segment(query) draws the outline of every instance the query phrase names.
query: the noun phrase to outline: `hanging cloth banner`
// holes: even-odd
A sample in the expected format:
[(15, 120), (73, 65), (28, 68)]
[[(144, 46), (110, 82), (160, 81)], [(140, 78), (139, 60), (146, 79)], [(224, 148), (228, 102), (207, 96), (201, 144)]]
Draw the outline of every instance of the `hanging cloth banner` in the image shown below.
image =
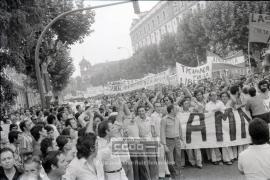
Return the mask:
[(225, 112), (205, 113), (179, 113), (178, 117), (181, 117), (181, 123), (183, 138), (185, 145), (184, 149), (189, 149), (212, 148), (234, 146), (248, 144), (252, 141), (251, 140), (248, 131), (248, 125), (251, 120), (249, 113), (242, 109), (234, 110), (231, 108), (225, 110)]
[(196, 83), (201, 80), (205, 79), (212, 78), (212, 63), (208, 63), (201, 66), (195, 67), (189, 67), (176, 62), (176, 70), (177, 80), (179, 84), (182, 84), (187, 85), (190, 83)]
[(251, 15), (250, 13), (249, 24), (249, 42), (253, 42), (268, 43), (270, 40), (270, 15), (262, 14), (256, 14), (252, 13)]

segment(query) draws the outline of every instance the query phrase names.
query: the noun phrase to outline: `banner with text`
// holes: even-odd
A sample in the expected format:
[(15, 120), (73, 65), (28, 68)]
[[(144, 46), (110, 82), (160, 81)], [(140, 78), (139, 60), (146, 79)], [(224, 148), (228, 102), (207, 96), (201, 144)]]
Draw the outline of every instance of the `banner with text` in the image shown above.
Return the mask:
[(186, 149), (211, 148), (221, 147), (234, 146), (248, 144), (251, 142), (250, 137), (248, 131), (248, 125), (251, 120), (249, 113), (242, 109), (234, 110), (230, 108), (226, 109), (224, 113), (220, 112), (210, 113), (180, 113), (183, 136), (186, 146), (182, 148)]
[(245, 63), (245, 57), (243, 53), (243, 51), (239, 51), (236, 53), (230, 56), (224, 58), (224, 59), (217, 55), (217, 54), (207, 51), (207, 62), (209, 63), (213, 62), (211, 63), (218, 64), (225, 64), (238, 65), (244, 63)]
[(176, 62), (176, 72), (178, 83), (188, 85), (186, 84), (192, 83), (196, 83), (200, 80), (206, 79), (208, 78), (212, 78), (212, 63), (208, 63), (204, 65), (196, 67), (189, 67)]
[(270, 40), (270, 15), (262, 14), (256, 14), (252, 13), (251, 15), (250, 13), (249, 24), (249, 42), (255, 42), (268, 43)]

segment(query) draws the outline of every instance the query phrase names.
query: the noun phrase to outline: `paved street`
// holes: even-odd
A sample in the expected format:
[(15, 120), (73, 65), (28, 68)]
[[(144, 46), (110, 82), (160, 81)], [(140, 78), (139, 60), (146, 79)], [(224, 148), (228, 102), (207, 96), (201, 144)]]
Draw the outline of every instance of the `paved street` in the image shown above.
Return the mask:
[(244, 175), (241, 175), (238, 170), (237, 166), (237, 162), (233, 162), (235, 163), (231, 166), (225, 165), (220, 165), (216, 166), (211, 164), (204, 164), (204, 165), (203, 169), (199, 169), (190, 167), (186, 167), (182, 170), (183, 174), (183, 178), (181, 179), (188, 180), (244, 180)]

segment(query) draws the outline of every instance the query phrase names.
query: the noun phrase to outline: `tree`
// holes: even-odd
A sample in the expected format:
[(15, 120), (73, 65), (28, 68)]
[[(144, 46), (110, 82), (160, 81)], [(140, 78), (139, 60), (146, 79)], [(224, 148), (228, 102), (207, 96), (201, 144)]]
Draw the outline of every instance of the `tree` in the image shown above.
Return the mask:
[[(34, 52), (37, 40), (44, 27), (55, 17), (61, 13), (79, 7), (83, 7), (83, 0), (78, 0), (76, 5), (74, 1), (58, 0), (59, 1), (51, 0), (42, 1), (30, 0), (23, 0), (25, 1), (17, 0), (0, 0), (0, 45), (1, 78), (6, 79), (3, 73), (4, 68), (8, 66), (15, 68), (20, 73), (24, 73), (31, 78), (33, 87), (37, 87), (34, 64)], [(77, 42), (82, 42), (83, 38), (92, 32), (91, 26), (94, 22), (94, 11), (87, 11), (74, 14), (66, 17), (56, 22), (45, 36), (41, 47), (40, 54), (41, 63), (48, 60), (50, 56), (53, 60), (56, 55), (57, 57), (58, 45), (60, 42), (68, 46)], [(11, 84), (3, 86), (1, 82), (1, 89), (6, 92), (9, 90), (5, 87), (11, 87)], [(7, 79), (6, 83), (10, 83)], [(11, 98), (15, 96), (7, 96)], [(12, 101), (12, 98), (7, 101)]]
[[(212, 50), (216, 53), (223, 57), (227, 55), (230, 51), (234, 51), (243, 50), (247, 55), (248, 36), (249, 28), (248, 30), (249, 17), (250, 13), (257, 13), (270, 14), (270, 2), (264, 1), (220, 1), (214, 2), (208, 2), (205, 10), (204, 19), (204, 28), (207, 36), (210, 40), (210, 45)], [(261, 48), (261, 46), (257, 48)]]
[(69, 81), (69, 79), (73, 73), (75, 69), (72, 58), (70, 57), (68, 49), (64, 46), (62, 44), (60, 48), (59, 48), (57, 53), (55, 57), (48, 67), (48, 71), (51, 77), (52, 85), (54, 94), (57, 94), (64, 89), (67, 85)]
[(179, 45), (177, 41), (177, 38), (175, 34), (168, 34), (164, 36), (163, 36), (159, 45), (159, 49), (162, 60), (160, 63), (163, 67), (174, 66), (176, 61), (180, 61), (179, 60), (178, 58), (181, 56), (177, 53), (179, 53)]

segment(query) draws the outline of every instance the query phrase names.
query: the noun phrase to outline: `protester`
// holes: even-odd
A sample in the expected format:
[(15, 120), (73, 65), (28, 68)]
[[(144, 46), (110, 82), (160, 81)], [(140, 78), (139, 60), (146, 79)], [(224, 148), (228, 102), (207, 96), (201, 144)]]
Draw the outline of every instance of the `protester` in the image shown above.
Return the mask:
[(48, 153), (48, 154), (44, 160), (42, 164), (46, 173), (47, 173), (49, 179), (52, 180), (61, 180), (63, 175), (66, 173), (67, 163), (65, 157), (65, 155), (60, 151), (52, 151)]
[[(168, 165), (169, 170), (172, 177), (173, 178), (180, 175), (181, 157), (181, 145), (180, 140), (183, 141), (182, 134), (182, 129), (178, 113), (174, 106), (175, 105), (170, 104), (172, 105), (167, 106), (167, 109), (168, 115), (162, 119), (161, 124), (161, 143), (164, 147), (166, 154)], [(168, 98), (167, 103), (169, 100)]]
[(14, 153), (10, 148), (4, 148), (0, 150), (0, 158), (1, 162), (0, 171), (0, 179), (3, 180), (13, 180), (17, 179), (21, 176), (22, 172), (15, 166), (15, 162)]
[(96, 137), (93, 133), (89, 133), (79, 137), (76, 147), (77, 149), (77, 156), (72, 160), (68, 166), (66, 173), (63, 177), (67, 180), (87, 180), (91, 179), (96, 180), (103, 180), (104, 176), (103, 165), (100, 160), (97, 156), (97, 148)]
[[(206, 125), (217, 123), (207, 117), (222, 116), (222, 124), (227, 128), (229, 122), (233, 124), (232, 113), (242, 112), (248, 116), (242, 120), (236, 115), (234, 120), (236, 125), (255, 121), (250, 118), (260, 118), (267, 122), (269, 121), (269, 83), (259, 75), (257, 82), (251, 78), (242, 78), (238, 82), (226, 79), (209, 79), (196, 83), (189, 83), (186, 87), (182, 84), (176, 87), (169, 86), (159, 87), (155, 90), (141, 89), (126, 93), (94, 97), (87, 99), (86, 107), (76, 106), (76, 115), (69, 104), (61, 104), (51, 107), (49, 111), (36, 107), (29, 109), (21, 109), (10, 114), (12, 123), (1, 131), (1, 147), (10, 147), (13, 152), (14, 165), (19, 170), (22, 166), (25, 172), (20, 179), (29, 179), (33, 178), (44, 179), (48, 178), (55, 179), (63, 178), (63, 180), (84, 180), (88, 179), (107, 180), (113, 179), (146, 180), (163, 179), (169, 175), (177, 180), (181, 175), (181, 169), (189, 165), (193, 167), (201, 168), (208, 163), (203, 156), (206, 150), (209, 159), (215, 164), (223, 164), (232, 165), (240, 153), (239, 161), (242, 165), (242, 170), (248, 177), (250, 171), (245, 167), (252, 162), (245, 163), (245, 159), (253, 159), (248, 155), (244, 155), (252, 149), (259, 154), (261, 145), (252, 145), (246, 150), (249, 139), (244, 137), (244, 133), (240, 134), (247, 140), (245, 144), (230, 146), (213, 146), (214, 148), (204, 148), (186, 149), (185, 136), (182, 131), (183, 122), (188, 123), (182, 118), (194, 114), (193, 126), (197, 126), (199, 115), (204, 114)], [(138, 139), (145, 145), (149, 142), (156, 142), (155, 150), (158, 152), (149, 156), (150, 150), (145, 150), (141, 156), (128, 149), (123, 156), (114, 153), (122, 151), (111, 148), (115, 139), (120, 139), (120, 145), (126, 147), (132, 146), (132, 140)], [(33, 158), (33, 154), (41, 157), (39, 163)], [(51, 155), (56, 149), (60, 151), (57, 155)], [(218, 131), (215, 136), (222, 136), (222, 132)], [(17, 123), (22, 132), (18, 132)], [(27, 162), (23, 166), (21, 162)], [(27, 173), (31, 170), (35, 173)], [(43, 167), (47, 173), (43, 172)], [(10, 123), (8, 120), (3, 122)], [(67, 165), (67, 171), (64, 170)], [(234, 133), (230, 131), (230, 135)]]
[(239, 170), (244, 174), (245, 174), (247, 180), (256, 179), (256, 180), (269, 179), (270, 177), (270, 155), (269, 134), (269, 129), (268, 125), (264, 120), (257, 118), (256, 118), (250, 122), (249, 127), (249, 133), (252, 141), (252, 145), (247, 148), (247, 149), (240, 153), (239, 157), (238, 166)]

